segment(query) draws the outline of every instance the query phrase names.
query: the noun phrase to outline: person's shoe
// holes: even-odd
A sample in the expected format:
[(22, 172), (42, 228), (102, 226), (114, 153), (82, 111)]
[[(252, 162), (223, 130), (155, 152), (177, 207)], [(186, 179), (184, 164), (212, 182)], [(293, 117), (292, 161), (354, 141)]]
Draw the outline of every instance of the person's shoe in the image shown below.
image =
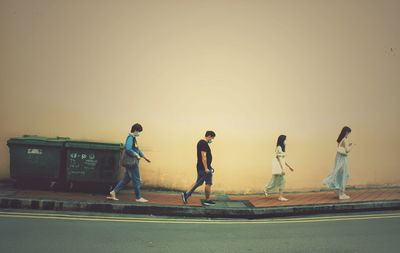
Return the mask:
[(210, 200), (206, 200), (202, 203), (207, 206), (212, 206), (216, 204), (214, 201)]
[(278, 200), (281, 201), (285, 202), (289, 200), (283, 197), (279, 197)]
[(339, 196), (339, 200), (347, 200), (351, 198), (347, 195), (345, 194), (343, 194)]
[(144, 203), (148, 202), (148, 200), (143, 198), (139, 198), (141, 199), (136, 199), (136, 202)]
[(269, 196), (268, 192), (264, 192), (266, 198), (267, 197)]
[(110, 194), (110, 196), (106, 197), (107, 199), (117, 201), (120, 199), (116, 198), (116, 193), (113, 191), (111, 191)]
[(182, 192), (181, 195), (183, 203), (186, 204), (188, 203), (188, 199), (185, 192)]

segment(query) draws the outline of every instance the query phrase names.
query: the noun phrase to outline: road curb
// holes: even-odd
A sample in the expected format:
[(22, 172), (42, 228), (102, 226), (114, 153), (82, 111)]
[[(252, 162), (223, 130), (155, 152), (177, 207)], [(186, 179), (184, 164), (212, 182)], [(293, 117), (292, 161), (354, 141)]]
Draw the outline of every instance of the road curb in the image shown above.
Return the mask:
[(117, 213), (132, 214), (139, 214), (169, 216), (198, 217), (221, 218), (245, 218), (249, 219), (278, 217), (304, 215), (355, 212), (372, 211), (395, 210), (400, 210), (400, 200), (388, 201), (377, 201), (359, 202), (343, 203), (293, 206), (241, 208), (224, 208), (183, 206), (173, 205), (163, 205), (127, 203), (112, 203), (84, 201), (62, 200), (39, 199), (17, 198), (4, 197), (0, 199), (0, 208), (7, 209), (24, 209), (41, 210), (64, 211), (91, 212)]

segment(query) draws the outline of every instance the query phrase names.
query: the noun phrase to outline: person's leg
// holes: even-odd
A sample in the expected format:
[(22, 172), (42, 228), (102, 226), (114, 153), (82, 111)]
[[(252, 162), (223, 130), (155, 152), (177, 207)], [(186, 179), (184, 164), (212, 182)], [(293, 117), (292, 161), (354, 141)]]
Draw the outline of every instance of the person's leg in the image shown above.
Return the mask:
[(283, 198), (283, 189), (279, 188), (279, 197), (280, 199)]
[(200, 186), (202, 185), (200, 184), (199, 186), (199, 180), (197, 179), (195, 183), (192, 184), (192, 185), (185, 193), (187, 197), (190, 197), (195, 190)]
[(107, 197), (108, 199), (117, 200), (119, 200), (116, 197), (116, 193), (117, 193), (121, 190), (122, 190), (125, 185), (128, 184), (131, 179), (131, 178), (128, 172), (128, 168), (125, 168), (125, 170), (124, 177), (119, 181), (115, 187), (110, 193), (110, 196), (112, 197)]
[(124, 177), (121, 179), (113, 190), (113, 191), (117, 193), (124, 188), (124, 186), (130, 182), (131, 178), (128, 172), (128, 168), (125, 168), (125, 170)]
[(276, 187), (276, 176), (278, 175), (272, 175), (272, 179), (271, 177), (270, 181), (265, 187), (264, 191), (265, 195), (269, 195)]
[(210, 199), (211, 193), (212, 180), (213, 174), (211, 173), (207, 173), (205, 176), (205, 201), (202, 203), (207, 206), (213, 205), (217, 204), (212, 200)]
[(211, 192), (212, 180), (213, 174), (211, 173), (207, 173), (205, 176), (205, 196), (206, 200), (210, 200)]
[(344, 200), (349, 199), (349, 196), (345, 194), (345, 190), (346, 184), (345, 176), (346, 176), (344, 172), (343, 167), (337, 172), (336, 177), (336, 184), (339, 189), (339, 194), (338, 198), (341, 200)]
[(211, 191), (211, 185), (206, 184), (205, 187), (205, 199), (208, 200), (210, 199)]
[(204, 183), (205, 179), (205, 172), (198, 171), (198, 174), (196, 182), (190, 187), (188, 191), (185, 192), (186, 199), (187, 198), (189, 198), (196, 189)]
[(134, 185), (135, 195), (136, 200), (142, 199), (141, 198), (141, 180), (140, 176), (139, 165), (136, 165), (132, 167), (130, 171), (132, 179)]
[(342, 195), (344, 198), (345, 199), (350, 199), (350, 196), (346, 194), (346, 190), (348, 175), (346, 172), (343, 172), (342, 182), (341, 187)]
[(285, 185), (285, 176), (281, 175), (279, 175), (277, 185), (278, 183), (279, 191), (279, 196), (278, 200), (282, 201), (286, 201), (289, 199), (284, 198), (283, 194)]

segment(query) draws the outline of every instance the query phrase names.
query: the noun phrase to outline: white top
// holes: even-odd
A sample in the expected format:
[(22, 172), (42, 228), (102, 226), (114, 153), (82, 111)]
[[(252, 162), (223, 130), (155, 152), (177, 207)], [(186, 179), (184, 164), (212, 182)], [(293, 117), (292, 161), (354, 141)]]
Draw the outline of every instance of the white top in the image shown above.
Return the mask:
[[(279, 146), (278, 145), (275, 152), (275, 156), (272, 160), (272, 174), (274, 175), (278, 174), (282, 174), (282, 169), (281, 165), (282, 164), (283, 167), (285, 164), (285, 156), (286, 156), (285, 152), (283, 152), (281, 147)], [(281, 162), (281, 164), (279, 163)]]
[(337, 148), (337, 152), (339, 153), (347, 156), (347, 155), (350, 151), (350, 150), (346, 148), (346, 144), (344, 142), (348, 139), (344, 138), (343, 138), (341, 142), (338, 144)]

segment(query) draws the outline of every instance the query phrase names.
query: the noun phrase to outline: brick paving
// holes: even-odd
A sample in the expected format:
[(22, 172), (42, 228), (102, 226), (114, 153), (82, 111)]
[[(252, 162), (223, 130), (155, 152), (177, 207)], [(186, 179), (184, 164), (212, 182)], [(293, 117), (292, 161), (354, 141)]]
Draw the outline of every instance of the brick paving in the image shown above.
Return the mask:
[[(71, 192), (57, 192), (53, 191), (31, 190), (17, 190), (13, 190), (1, 191), (0, 196), (6, 197), (30, 199), (46, 199), (53, 200), (84, 201), (111, 203), (116, 203), (126, 204), (130, 203), (135, 202), (135, 196), (133, 191), (124, 191), (120, 192), (117, 196), (119, 201), (106, 200), (106, 194), (93, 193)], [(171, 205), (183, 205), (180, 194), (176, 193), (167, 193), (147, 192), (145, 191), (141, 193), (143, 197), (149, 200), (148, 204)], [(189, 200), (188, 206), (202, 206), (201, 201), (203, 195), (197, 195), (192, 195), (192, 196)]]
[[(227, 200), (238, 201), (248, 201), (252, 206), (257, 207), (291, 206), (302, 205), (326, 204), (347, 203), (377, 201), (400, 200), (400, 188), (382, 188), (384, 189), (354, 190), (346, 191), (351, 198), (350, 200), (338, 200), (334, 192), (320, 192), (298, 193), (284, 194), (290, 200), (286, 202), (277, 201), (278, 194), (273, 194), (267, 197), (261, 194), (255, 195), (229, 195)], [(0, 194), (4, 197), (29, 198), (40, 199), (63, 200), (88, 201), (97, 202), (112, 202), (124, 204), (135, 202), (133, 191), (124, 191), (118, 194), (119, 201), (114, 201), (106, 200), (104, 194), (98, 194), (74, 192), (61, 192), (37, 190), (29, 190), (9, 189), (5, 191), (3, 189)], [(149, 200), (148, 204), (171, 205), (183, 205), (180, 194), (176, 193), (157, 192), (143, 191), (143, 197)], [(204, 197), (199, 194), (194, 194), (189, 200), (188, 206), (202, 206), (201, 201)]]
[(287, 202), (282, 202), (277, 200), (278, 196), (277, 194), (273, 194), (267, 197), (263, 195), (252, 195), (230, 196), (229, 198), (232, 200), (247, 200), (255, 207), (289, 206), (304, 205), (346, 203), (366, 202), (371, 201), (377, 201), (400, 200), (400, 188), (386, 188), (382, 189), (358, 190), (351, 190), (346, 193), (352, 198), (348, 200), (338, 200), (335, 193), (331, 192), (317, 192), (303, 193), (285, 194), (285, 197), (290, 200)]

